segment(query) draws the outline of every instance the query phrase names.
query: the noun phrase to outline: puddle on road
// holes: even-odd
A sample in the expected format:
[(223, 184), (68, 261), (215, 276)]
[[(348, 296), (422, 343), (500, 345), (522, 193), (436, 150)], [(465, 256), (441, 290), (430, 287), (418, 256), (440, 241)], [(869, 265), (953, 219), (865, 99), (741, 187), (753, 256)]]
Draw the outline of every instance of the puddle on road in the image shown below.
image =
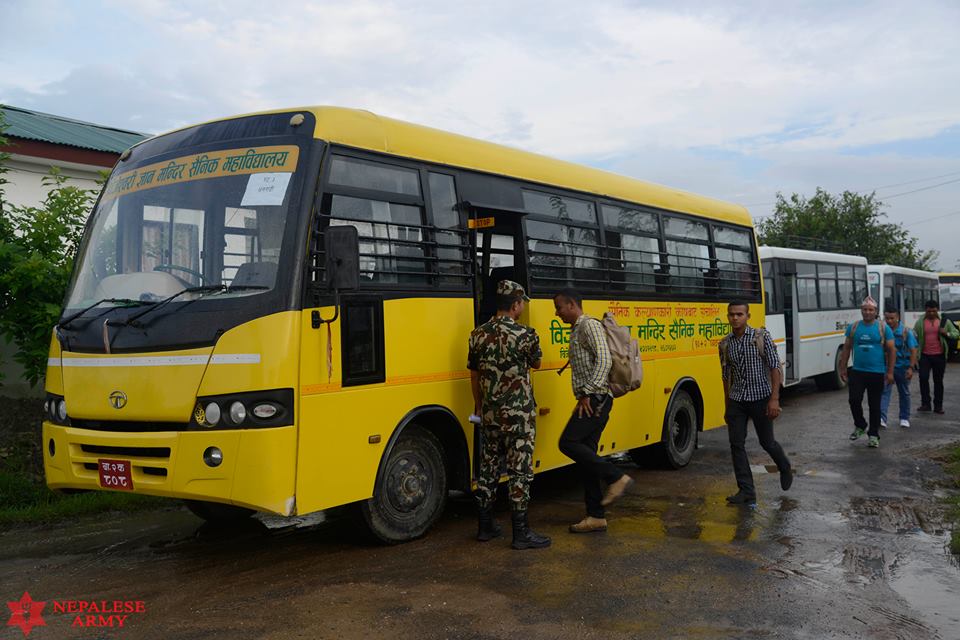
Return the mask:
[(842, 564), (848, 583), (867, 584), (880, 581), (887, 585), (930, 625), (948, 633), (947, 637), (960, 637), (960, 567), (954, 562), (948, 549), (949, 532), (944, 524), (944, 507), (939, 501), (927, 499), (879, 497), (853, 498), (844, 514), (853, 530), (868, 534), (869, 542), (855, 542), (844, 546)]
[[(960, 637), (960, 569), (946, 557), (933, 555), (910, 559), (908, 563), (895, 566), (889, 578), (889, 586), (916, 610), (921, 612), (941, 629), (950, 628), (957, 634), (950, 637)], [(929, 543), (931, 547), (945, 549), (948, 536), (923, 536), (931, 539)]]

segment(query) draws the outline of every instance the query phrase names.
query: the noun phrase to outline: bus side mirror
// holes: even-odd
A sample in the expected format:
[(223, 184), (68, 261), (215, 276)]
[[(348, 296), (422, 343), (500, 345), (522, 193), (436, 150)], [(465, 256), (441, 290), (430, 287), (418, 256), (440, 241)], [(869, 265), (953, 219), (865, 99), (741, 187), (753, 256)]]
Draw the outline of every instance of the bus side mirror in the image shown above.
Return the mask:
[(326, 282), (328, 290), (339, 291), (356, 291), (359, 287), (359, 248), (358, 231), (354, 226), (331, 226), (326, 229), (324, 236), (325, 266)]

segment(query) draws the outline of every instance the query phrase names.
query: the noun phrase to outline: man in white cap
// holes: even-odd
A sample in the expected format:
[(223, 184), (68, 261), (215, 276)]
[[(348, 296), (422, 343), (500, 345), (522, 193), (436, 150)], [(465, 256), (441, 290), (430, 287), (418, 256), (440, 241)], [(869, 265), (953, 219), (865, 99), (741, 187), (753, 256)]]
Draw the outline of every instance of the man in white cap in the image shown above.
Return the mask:
[[(847, 326), (846, 337), (840, 360), (840, 376), (849, 383), (849, 402), (855, 426), (849, 440), (856, 440), (868, 432), (868, 447), (878, 448), (880, 437), (881, 399), (885, 385), (893, 384), (896, 353), (894, 335), (889, 326), (878, 320), (878, 305), (869, 295), (863, 302), (861, 308), (862, 320)], [(864, 392), (867, 393), (869, 413), (869, 430), (863, 414), (862, 403)], [(853, 355), (853, 367), (848, 371), (847, 365), (852, 351)]]

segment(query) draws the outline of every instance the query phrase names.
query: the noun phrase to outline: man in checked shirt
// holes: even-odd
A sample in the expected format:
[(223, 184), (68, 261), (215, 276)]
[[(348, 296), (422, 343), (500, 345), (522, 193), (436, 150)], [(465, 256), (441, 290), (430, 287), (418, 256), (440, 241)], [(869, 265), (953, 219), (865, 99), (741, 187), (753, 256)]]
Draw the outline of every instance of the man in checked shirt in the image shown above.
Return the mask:
[(720, 343), (720, 352), (729, 439), (738, 492), (728, 497), (726, 502), (736, 505), (756, 505), (756, 492), (745, 446), (748, 419), (752, 420), (761, 446), (774, 460), (780, 473), (780, 483), (783, 490), (788, 490), (792, 484), (793, 474), (790, 462), (773, 434), (773, 422), (781, 413), (779, 395), (782, 377), (777, 350), (767, 330), (749, 327), (749, 304), (737, 301), (728, 305), (728, 320), (732, 330)]
[[(603, 532), (608, 528), (604, 508), (621, 496), (634, 481), (615, 465), (597, 454), (600, 437), (608, 421), (613, 401), (609, 391), (608, 377), (612, 362), (604, 331), (599, 321), (583, 313), (580, 294), (567, 290), (555, 295), (554, 300), (556, 316), (573, 327), (570, 334), (570, 364), (572, 371), (572, 385), (577, 404), (559, 440), (559, 450), (575, 462), (583, 483), (587, 515), (579, 522), (568, 527), (571, 533)], [(601, 489), (601, 478), (609, 484), (605, 496)]]

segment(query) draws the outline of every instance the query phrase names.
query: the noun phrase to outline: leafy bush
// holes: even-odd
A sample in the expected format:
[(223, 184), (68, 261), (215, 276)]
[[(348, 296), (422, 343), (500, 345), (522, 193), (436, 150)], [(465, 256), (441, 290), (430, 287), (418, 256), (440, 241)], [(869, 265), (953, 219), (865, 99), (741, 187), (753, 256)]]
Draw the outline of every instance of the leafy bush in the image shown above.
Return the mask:
[[(9, 154), (0, 153), (0, 333), (8, 343), (13, 342), (16, 348), (13, 358), (24, 368), (26, 378), (34, 387), (45, 373), (51, 330), (58, 320), (84, 223), (98, 190), (67, 186), (65, 178), (55, 166), (43, 180), (47, 195), (39, 206), (20, 206), (6, 201), (4, 190)], [(2, 135), (5, 127), (0, 119), (0, 148), (8, 142)]]

